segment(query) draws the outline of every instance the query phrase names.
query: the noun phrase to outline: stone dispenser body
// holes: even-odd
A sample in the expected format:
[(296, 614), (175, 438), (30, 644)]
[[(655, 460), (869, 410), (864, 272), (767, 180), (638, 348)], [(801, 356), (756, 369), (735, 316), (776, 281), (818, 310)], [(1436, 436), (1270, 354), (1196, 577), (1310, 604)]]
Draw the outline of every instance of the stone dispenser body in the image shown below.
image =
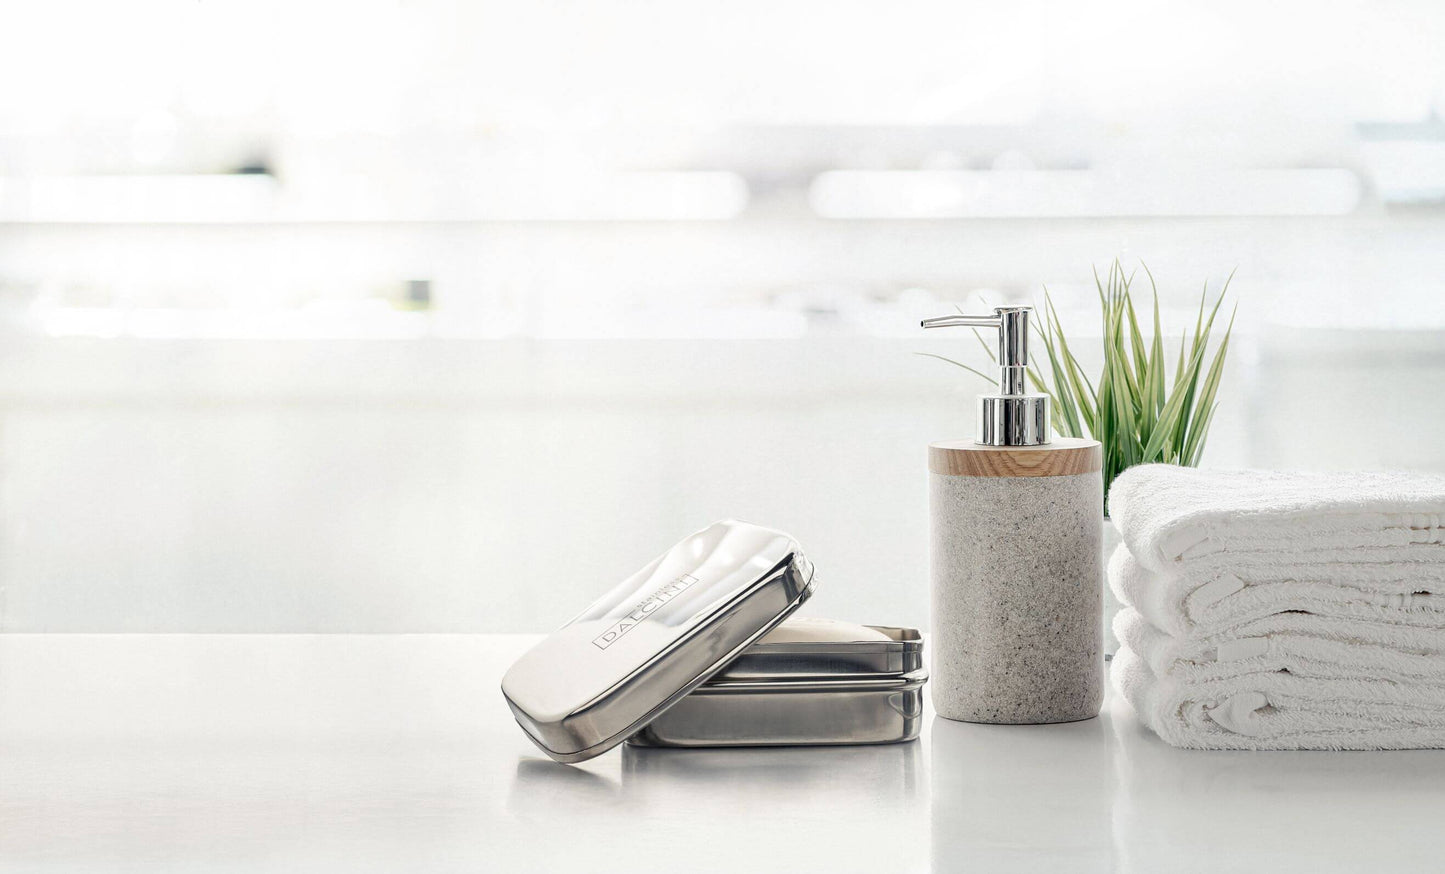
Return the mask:
[(1097, 441), (1069, 437), (1050, 442), (1049, 396), (1026, 391), (1030, 307), (1001, 307), (991, 316), (954, 315), (923, 321), (923, 327), (978, 327), (998, 329), (998, 391), (978, 397), (977, 440), (934, 443), (930, 446), (932, 683), (935, 710), (946, 718), (973, 722), (1014, 724), (1068, 722), (1097, 716), (1103, 697), (1102, 622), (1103, 582), (1102, 539), (1103, 508), (1102, 447)]
[(1102, 702), (1104, 677), (1102, 653), (1102, 449), (1096, 441), (1062, 438), (1050, 444), (1032, 447), (992, 447), (963, 442), (930, 445), (932, 693), (936, 713), (950, 719), (986, 723), (1026, 724), (1076, 721), (1097, 716)]

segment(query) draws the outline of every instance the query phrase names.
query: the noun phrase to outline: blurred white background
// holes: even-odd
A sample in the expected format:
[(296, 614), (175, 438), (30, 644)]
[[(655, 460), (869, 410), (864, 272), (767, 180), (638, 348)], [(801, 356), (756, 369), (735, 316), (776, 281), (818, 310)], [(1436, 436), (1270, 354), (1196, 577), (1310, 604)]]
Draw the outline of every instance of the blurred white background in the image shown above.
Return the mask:
[(820, 2), (237, 2), (6, 3), (0, 46), (0, 626), (12, 631), (544, 631), (686, 533), (727, 515), (784, 528), (801, 538), (822, 574), (813, 612), (880, 624), (927, 624), (926, 443), (970, 434), (977, 379), (915, 351), (984, 360), (967, 333), (921, 337), (919, 317), (1053, 295), (1072, 334), (1098, 336), (1093, 266), (1148, 263), (1177, 336), (1206, 282), (1216, 290), (1232, 269), (1241, 310), (1206, 466), (1445, 468), (1445, 5), (1425, 0), (1343, 3)]

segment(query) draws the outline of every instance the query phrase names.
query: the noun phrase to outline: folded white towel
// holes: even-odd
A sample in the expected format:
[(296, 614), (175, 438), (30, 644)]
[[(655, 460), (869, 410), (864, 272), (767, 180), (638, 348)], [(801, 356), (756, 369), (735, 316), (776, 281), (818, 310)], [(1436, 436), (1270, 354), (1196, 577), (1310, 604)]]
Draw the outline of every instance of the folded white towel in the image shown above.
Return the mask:
[[(1347, 550), (1333, 550), (1300, 557), (1292, 564), (1252, 562), (1239, 556), (1224, 562), (1215, 557), (1178, 562), (1163, 572), (1146, 568), (1124, 543), (1109, 557), (1107, 578), (1112, 591), (1121, 602), (1132, 607), (1158, 629), (1179, 637), (1219, 633), (1250, 621), (1289, 611), (1304, 611), (1318, 616), (1430, 628), (1445, 628), (1445, 546), (1396, 547), (1414, 560), (1391, 563), (1347, 561)], [(1424, 560), (1433, 553), (1441, 556), (1441, 563)]]
[(1375, 679), (1407, 684), (1435, 684), (1445, 691), (1445, 630), (1336, 619), (1297, 613), (1280, 614), (1244, 623), (1224, 633), (1186, 638), (1173, 637), (1156, 629), (1132, 608), (1123, 608), (1114, 620), (1114, 630), (1122, 645), (1144, 660), (1154, 674), (1185, 683), (1225, 680), (1247, 674), (1286, 671), (1295, 676), (1328, 679)]
[(1125, 543), (1110, 560), (1109, 581), (1116, 596), (1129, 605), (1114, 622), (1122, 645), (1111, 666), (1114, 682), (1146, 724), (1172, 745), (1201, 748), (1276, 749), (1368, 749), (1445, 747), (1445, 477), (1398, 473), (1317, 474), (1256, 471), (1202, 471), (1163, 464), (1131, 468), (1112, 484), (1109, 509)]
[(1108, 508), (1124, 542), (1143, 565), (1154, 571), (1167, 571), (1177, 562), (1213, 557), (1244, 558), (1260, 564), (1283, 564), (1321, 550), (1350, 550), (1351, 560), (1389, 562), (1401, 561), (1397, 548), (1445, 544), (1445, 477), (1398, 472), (1316, 473), (1236, 470), (1201, 470), (1170, 465), (1143, 465), (1128, 469), (1111, 485)]
[(1115, 654), (1111, 671), (1113, 682), (1146, 725), (1172, 746), (1201, 749), (1338, 750), (1445, 748), (1445, 686), (1402, 684), (1387, 680), (1304, 678), (1284, 671), (1252, 672), (1192, 683), (1155, 673), (1146, 661), (1126, 645)]

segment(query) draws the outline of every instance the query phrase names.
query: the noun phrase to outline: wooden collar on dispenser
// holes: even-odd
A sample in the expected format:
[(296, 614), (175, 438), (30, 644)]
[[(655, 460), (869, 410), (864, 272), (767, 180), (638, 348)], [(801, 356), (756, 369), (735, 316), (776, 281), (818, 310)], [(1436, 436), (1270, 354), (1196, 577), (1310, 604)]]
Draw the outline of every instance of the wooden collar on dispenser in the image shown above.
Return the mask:
[(1058, 438), (1051, 443), (1033, 446), (988, 446), (965, 440), (937, 442), (929, 445), (929, 469), (932, 473), (951, 476), (1009, 477), (1035, 477), (1064, 476), (1091, 473), (1101, 471), (1103, 458), (1102, 447), (1098, 441), (1082, 438)]

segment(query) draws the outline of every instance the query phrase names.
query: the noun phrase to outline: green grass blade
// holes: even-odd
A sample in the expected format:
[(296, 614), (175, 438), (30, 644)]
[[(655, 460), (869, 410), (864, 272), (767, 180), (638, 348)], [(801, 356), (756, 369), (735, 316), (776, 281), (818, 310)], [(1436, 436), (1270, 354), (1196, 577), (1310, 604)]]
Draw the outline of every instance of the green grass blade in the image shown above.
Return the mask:
[(1215, 412), (1219, 406), (1217, 402), (1205, 412), (1202, 418), (1202, 422), (1198, 429), (1199, 437), (1188, 455), (1179, 462), (1184, 465), (1193, 467), (1198, 465), (1202, 457), (1206, 437)]
[[(1043, 380), (1040, 374), (1034, 366), (1030, 365), (1026, 370), (1027, 377), (1037, 392), (1048, 396), (1054, 409), (1062, 409), (1061, 399), (1054, 392)], [(1082, 436), (1078, 434), (1069, 433), (1064, 426), (1060, 425), (1056, 418), (1050, 422), (1061, 436)]]
[(915, 354), (925, 357), (934, 358), (951, 364), (961, 368), (984, 379), (997, 388), (998, 383), (997, 379), (986, 374), (969, 365), (963, 363), (934, 353), (924, 352), (916, 352)]
[(1165, 402), (1165, 362), (1159, 300), (1156, 282), (1146, 265), (1142, 265), (1150, 281), (1153, 307), (1153, 335), (1149, 363), (1150, 384), (1149, 389), (1149, 400), (1156, 422)]
[(1228, 350), (1230, 337), (1237, 312), (1236, 306), (1210, 366), (1202, 388), (1199, 392), (1194, 420), (1187, 434), (1183, 447), (1183, 457), (1189, 458), (1195, 455), (1196, 448), (1203, 440), (1203, 429), (1207, 426), (1207, 422), (1201, 421), (1201, 417), (1215, 406), (1215, 397)]
[(1136, 311), (1131, 294), (1126, 287), (1123, 299), (1124, 308), (1128, 318), (1129, 338), (1133, 355), (1134, 368), (1140, 385), (1146, 384), (1144, 377), (1147, 376), (1147, 368), (1148, 356), (1139, 325)]
[(1126, 291), (1124, 299), (1124, 308), (1128, 317), (1129, 327), (1129, 338), (1133, 356), (1134, 384), (1136, 388), (1135, 407), (1140, 434), (1148, 434), (1153, 430), (1154, 416), (1152, 401), (1152, 385), (1149, 370), (1149, 361), (1131, 294)]
[[(1199, 346), (1184, 369), (1184, 378), (1190, 387), (1190, 392), (1180, 392), (1178, 386), (1161, 413), (1159, 425), (1149, 439), (1143, 455), (1152, 459), (1156, 454), (1160, 453), (1168, 439), (1177, 432), (1177, 426), (1180, 418), (1192, 398), (1194, 385), (1197, 381), (1205, 347)], [(1178, 455), (1171, 451), (1167, 457), (1171, 460)], [(1181, 446), (1179, 441), (1171, 443), (1171, 447)]]
[(1131, 426), (1138, 421), (1133, 406), (1132, 394), (1122, 341), (1121, 328), (1122, 314), (1117, 305), (1110, 314), (1112, 323), (1109, 327), (1109, 344), (1105, 352), (1106, 369), (1111, 385), (1112, 412), (1114, 443), (1118, 450), (1120, 463), (1125, 467), (1140, 463), (1139, 438), (1136, 427)]
[[(1191, 342), (1191, 360), (1196, 354), (1201, 355), (1208, 345), (1214, 323), (1227, 290), (1228, 282), (1226, 282), (1207, 318), (1203, 319), (1204, 305), (1208, 302), (1202, 298), (1199, 317), (1202, 323), (1197, 319), (1196, 330)], [(1184, 381), (1184, 389), (1186, 396), (1186, 404), (1183, 412), (1175, 427), (1173, 438), (1175, 446), (1183, 447), (1187, 440), (1199, 376), (1197, 370)], [(1180, 391), (1181, 385), (1177, 382), (1174, 391)]]
[(1087, 428), (1090, 435), (1099, 434), (1097, 419), (1098, 399), (1093, 385), (1083, 373), (1081, 366), (1068, 345), (1051, 298), (1046, 298), (1053, 337), (1057, 338), (1060, 349), (1060, 358), (1063, 362), (1065, 381), (1080, 419)]
[(1077, 365), (1069, 348), (1050, 297), (1046, 290), (1044, 314), (1044, 340), (1052, 371), (1055, 385), (1061, 398), (1070, 398), (1066, 412), (1072, 437), (1084, 435), (1081, 425), (1088, 427), (1089, 433), (1093, 433), (1094, 419), (1090, 404), (1079, 390), (1075, 376)]
[[(1045, 299), (1048, 320), (1052, 323), (1060, 348), (1060, 356), (1069, 372), (1069, 378), (1076, 388), (1086, 390), (1089, 398), (1089, 406), (1097, 407), (1097, 396), (1094, 386), (1083, 373), (1082, 368), (1069, 348), (1061, 327), (1056, 310), (1047, 292)], [(1079, 391), (1080, 402), (1082, 405), (1082, 392)]]
[(1122, 395), (1135, 414), (1130, 420), (1137, 420), (1139, 408), (1139, 390), (1133, 369), (1129, 362), (1125, 322), (1125, 315), (1132, 315), (1127, 283), (1121, 266), (1116, 262), (1117, 271), (1113, 274), (1114, 282), (1110, 290), (1110, 302), (1111, 314), (1109, 334), (1106, 343), (1106, 357), (1118, 362), (1119, 366), (1116, 376), (1120, 381), (1116, 398)]
[[(1056, 349), (1054, 326), (1046, 316), (1040, 330), (1046, 353), (1049, 359), (1055, 388), (1059, 402), (1056, 408), (1058, 414), (1057, 419), (1063, 423), (1062, 433), (1068, 436), (1083, 436), (1080, 427), (1079, 406), (1068, 393), (1068, 381), (1060, 361), (1060, 356), (1067, 356), (1067, 350)], [(1060, 430), (1058, 421), (1055, 422), (1056, 430)], [(1059, 332), (1058, 337), (1063, 338)], [(1046, 303), (1048, 299), (1046, 291)]]
[(991, 361), (997, 364), (997, 354), (994, 347), (987, 342), (976, 328), (971, 329), (973, 334), (985, 351)]

